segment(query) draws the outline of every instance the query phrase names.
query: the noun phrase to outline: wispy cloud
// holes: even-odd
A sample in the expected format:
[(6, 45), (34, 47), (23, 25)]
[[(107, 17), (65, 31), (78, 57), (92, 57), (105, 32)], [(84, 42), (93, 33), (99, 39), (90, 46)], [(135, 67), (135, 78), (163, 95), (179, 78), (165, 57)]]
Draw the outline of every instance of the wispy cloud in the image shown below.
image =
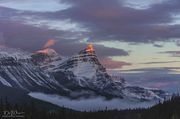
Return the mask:
[[(171, 61), (179, 61), (174, 57), (179, 57), (178, 45), (175, 49), (172, 44), (178, 44), (180, 36), (179, 32), (180, 30), (180, 23), (177, 16), (180, 14), (180, 1), (176, 0), (171, 1), (169, 0), (159, 0), (155, 2), (153, 0), (145, 1), (140, 0), (135, 3), (131, 0), (128, 0), (128, 6), (125, 0), (84, 0), (49, 0), (45, 1), (41, 0), (27, 0), (26, 2), (22, 0), (0, 0), (0, 30), (8, 46), (21, 48), (32, 52), (41, 48), (48, 39), (54, 39), (59, 41), (52, 47), (58, 50), (60, 54), (68, 56), (75, 54), (85, 47), (89, 42), (95, 44), (102, 42), (114, 42), (114, 44), (102, 45), (104, 44), (96, 45), (95, 46), (97, 54), (100, 58), (111, 58), (115, 56), (119, 58), (115, 59), (121, 64), (125, 61), (123, 66), (127, 66), (126, 62), (131, 64), (133, 68), (139, 67), (156, 66), (152, 64), (160, 64), (163, 66), (170, 63), (178, 65), (178, 62), (168, 62)], [(125, 43), (129, 45), (124, 46), (116, 44), (116, 42), (120, 43)], [(140, 62), (146, 62), (143, 64), (136, 64)], [(171, 45), (167, 45), (164, 43), (170, 43), (171, 40)], [(170, 51), (169, 47), (173, 47), (172, 51)], [(161, 61), (159, 55), (163, 56)], [(147, 44), (152, 46), (145, 47)], [(116, 67), (114, 65), (112, 62), (112, 67)], [(163, 60), (168, 57), (167, 61)], [(162, 54), (167, 54), (171, 56), (164, 55)], [(133, 46), (129, 44), (135, 44)], [(156, 52), (162, 52), (159, 54)], [(158, 58), (158, 61), (154, 60)], [(121, 65), (117, 66), (121, 68)]]
[(139, 63), (142, 64), (162, 64), (173, 63), (180, 62), (180, 61), (163, 61), (159, 62), (151, 62)]
[(158, 53), (164, 54), (168, 54), (172, 57), (180, 57), (180, 51), (162, 51), (164, 52), (160, 52)]
[(15, 9), (25, 11), (40, 12), (53, 12), (63, 10), (69, 8), (71, 5), (63, 3), (58, 0), (45, 0), (47, 1), (41, 0), (25, 0), (27, 1), (21, 0), (1, 0), (0, 2), (0, 6), (2, 6)]
[(105, 59), (101, 59), (101, 63), (108, 69), (119, 69), (123, 67), (124, 66), (130, 66), (131, 64), (132, 63), (128, 63), (123, 61), (116, 61), (110, 58), (103, 58)]

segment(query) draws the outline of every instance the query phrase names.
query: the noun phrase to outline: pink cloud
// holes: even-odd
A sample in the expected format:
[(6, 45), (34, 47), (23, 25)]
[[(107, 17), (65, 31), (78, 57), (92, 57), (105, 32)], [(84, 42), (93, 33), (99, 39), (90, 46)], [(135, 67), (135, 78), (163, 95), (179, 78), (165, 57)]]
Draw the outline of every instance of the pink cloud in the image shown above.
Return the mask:
[(105, 59), (101, 59), (101, 62), (106, 68), (111, 69), (115, 69), (122, 68), (123, 66), (127, 66), (132, 64), (130, 63), (129, 63), (121, 61), (116, 61), (110, 58), (103, 58)]

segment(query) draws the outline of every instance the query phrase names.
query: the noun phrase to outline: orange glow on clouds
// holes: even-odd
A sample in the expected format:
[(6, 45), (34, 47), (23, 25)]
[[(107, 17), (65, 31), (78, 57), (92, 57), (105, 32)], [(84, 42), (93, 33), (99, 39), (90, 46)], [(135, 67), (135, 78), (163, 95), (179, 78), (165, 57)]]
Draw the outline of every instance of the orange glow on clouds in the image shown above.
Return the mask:
[(55, 50), (51, 48), (50, 47), (54, 45), (56, 42), (57, 41), (53, 39), (49, 39), (45, 44), (42, 49), (36, 52), (37, 53), (47, 54), (48, 55), (53, 54), (57, 54)]
[(102, 60), (101, 58), (101, 63), (108, 69), (120, 69), (124, 67), (122, 66), (131, 66), (132, 64), (127, 62), (121, 61), (116, 61), (110, 58), (103, 58)]
[(43, 47), (44, 48), (48, 48), (54, 45), (56, 42), (54, 39), (49, 39)]
[(37, 51), (39, 53), (48, 54), (49, 50), (48, 48), (46, 49), (45, 49)]

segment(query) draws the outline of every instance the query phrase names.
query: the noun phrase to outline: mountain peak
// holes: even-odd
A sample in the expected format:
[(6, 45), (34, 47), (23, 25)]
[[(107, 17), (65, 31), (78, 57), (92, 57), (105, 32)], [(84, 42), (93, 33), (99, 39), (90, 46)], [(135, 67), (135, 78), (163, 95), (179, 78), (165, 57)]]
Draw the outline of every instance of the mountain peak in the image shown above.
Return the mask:
[(86, 48), (83, 50), (78, 53), (80, 54), (95, 54), (95, 50), (93, 45), (92, 44), (88, 44)]
[(49, 48), (47, 48), (37, 51), (31, 55), (32, 61), (36, 64), (40, 64), (40, 65), (45, 63), (49, 63), (55, 60), (61, 60), (61, 59), (58, 53), (53, 49)]
[(94, 46), (92, 44), (88, 44), (86, 50), (86, 52), (90, 53), (94, 53), (95, 51)]
[[(69, 58), (65, 58), (61, 59), (61, 57), (57, 54), (55, 50), (48, 48), (38, 51), (35, 53), (30, 55), (30, 60), (15, 60), (18, 58), (22, 58), (26, 54), (23, 52), (18, 52), (18, 49), (14, 54), (14, 50), (11, 52), (10, 48), (7, 53), (7, 49), (2, 50), (0, 49), (1, 53), (0, 54), (0, 66), (1, 69), (0, 74), (0, 86), (5, 85), (11, 87), (17, 87), (26, 90), (33, 91), (37, 91), (58, 93), (62, 95), (65, 95), (71, 98), (78, 98), (90, 96), (94, 96), (98, 95), (107, 97), (108, 98), (112, 98), (116, 97), (128, 99), (147, 100), (152, 100), (154, 99), (163, 100), (163, 98), (167, 96), (166, 92), (159, 90), (140, 87), (136, 86), (132, 86), (121, 79), (118, 79), (118, 77), (112, 77), (107, 73), (105, 68), (100, 63), (93, 47), (90, 43), (82, 52), (82, 54), (78, 54), (73, 56)], [(8, 57), (13, 54), (13, 57)]]
[(38, 53), (43, 54), (44, 54), (48, 56), (57, 56), (58, 54), (55, 50), (50, 48), (45, 48), (47, 49), (43, 49), (36, 52), (36, 54), (40, 54)]

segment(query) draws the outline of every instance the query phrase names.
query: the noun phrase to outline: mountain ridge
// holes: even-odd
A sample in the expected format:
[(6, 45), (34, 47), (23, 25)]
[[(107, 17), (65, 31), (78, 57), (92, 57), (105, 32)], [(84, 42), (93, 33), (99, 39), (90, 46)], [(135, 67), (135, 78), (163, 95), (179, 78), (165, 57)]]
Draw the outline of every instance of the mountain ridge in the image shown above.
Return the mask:
[[(25, 53), (18, 50), (14, 50), (14, 55), (7, 54), (8, 50), (6, 50), (6, 55), (2, 55), (5, 51), (1, 52), (0, 55), (4, 57), (0, 59), (0, 76), (1, 80), (0, 81), (1, 85), (5, 85), (10, 87), (14, 87), (29, 91), (30, 92), (40, 92), (54, 94), (62, 95), (73, 99), (84, 98), (95, 97), (99, 95), (104, 96), (107, 98), (114, 98), (114, 97), (122, 99), (122, 98), (127, 99), (134, 99), (139, 101), (162, 100), (167, 96), (167, 93), (161, 90), (145, 88), (137, 86), (132, 86), (126, 83), (121, 79), (115, 80), (106, 72), (106, 69), (99, 61), (92, 44), (89, 44), (85, 49), (81, 51), (76, 55), (69, 57), (71, 58), (66, 58), (59, 55), (52, 49), (44, 49), (30, 55)], [(45, 51), (50, 51), (50, 55), (48, 53)]]

